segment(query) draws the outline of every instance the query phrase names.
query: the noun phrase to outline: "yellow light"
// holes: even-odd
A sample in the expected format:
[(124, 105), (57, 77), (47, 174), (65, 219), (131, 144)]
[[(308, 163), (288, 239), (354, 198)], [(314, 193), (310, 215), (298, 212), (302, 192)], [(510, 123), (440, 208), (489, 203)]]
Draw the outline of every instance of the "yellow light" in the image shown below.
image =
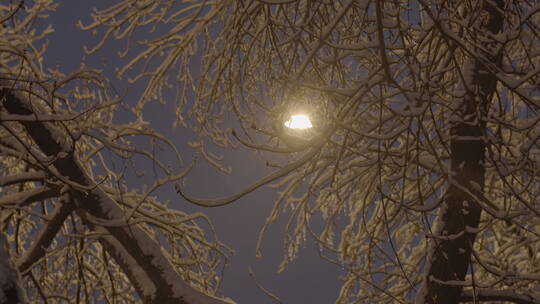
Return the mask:
[(285, 126), (292, 129), (305, 129), (312, 128), (312, 124), (311, 121), (307, 115), (292, 115), (290, 119), (284, 123)]

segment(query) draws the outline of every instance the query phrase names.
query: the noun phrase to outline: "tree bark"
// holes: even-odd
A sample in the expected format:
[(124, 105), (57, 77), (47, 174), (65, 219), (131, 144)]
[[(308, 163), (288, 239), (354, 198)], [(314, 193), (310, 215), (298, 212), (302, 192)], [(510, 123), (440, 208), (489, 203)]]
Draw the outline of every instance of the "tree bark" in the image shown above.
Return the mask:
[[(459, 302), (463, 288), (462, 284), (468, 271), (471, 258), (472, 247), (475, 240), (482, 209), (474, 197), (481, 197), (483, 193), (485, 169), (484, 165), (486, 145), (484, 140), (485, 130), (485, 115), (496, 88), (496, 78), (486, 65), (486, 59), (495, 64), (500, 63), (500, 54), (490, 54), (476, 50), (483, 58), (473, 58), (470, 62), (465, 64), (463, 73), (464, 97), (454, 113), (458, 118), (451, 126), (450, 153), (451, 168), (452, 172), (446, 195), (439, 213), (437, 229), (429, 251), (424, 282), (418, 295), (416, 303), (443, 304), (454, 304)], [(501, 11), (504, 5), (504, 0), (486, 0), (482, 3), (486, 18), (482, 26), (484, 30), (488, 31), (494, 34), (502, 31), (503, 19)], [(484, 46), (489, 49), (489, 45)]]

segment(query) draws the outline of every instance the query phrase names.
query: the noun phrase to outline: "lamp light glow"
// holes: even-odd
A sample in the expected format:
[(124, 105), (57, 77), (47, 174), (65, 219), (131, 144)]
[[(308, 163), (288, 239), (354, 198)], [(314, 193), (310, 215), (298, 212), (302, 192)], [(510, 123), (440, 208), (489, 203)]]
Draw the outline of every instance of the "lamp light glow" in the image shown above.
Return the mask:
[(307, 115), (299, 114), (297, 115), (292, 115), (290, 119), (285, 122), (284, 124), (287, 128), (296, 129), (308, 129), (313, 127), (311, 121)]

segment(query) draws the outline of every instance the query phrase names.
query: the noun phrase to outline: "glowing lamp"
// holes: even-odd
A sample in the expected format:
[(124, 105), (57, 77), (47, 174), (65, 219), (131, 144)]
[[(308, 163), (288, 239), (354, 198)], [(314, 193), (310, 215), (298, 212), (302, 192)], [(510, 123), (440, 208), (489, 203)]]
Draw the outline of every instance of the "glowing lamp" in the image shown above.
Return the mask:
[(289, 120), (288, 120), (283, 124), (288, 128), (293, 129), (297, 129), (301, 130), (308, 129), (312, 128), (313, 126), (310, 119), (307, 115), (299, 114), (295, 115), (292, 115)]

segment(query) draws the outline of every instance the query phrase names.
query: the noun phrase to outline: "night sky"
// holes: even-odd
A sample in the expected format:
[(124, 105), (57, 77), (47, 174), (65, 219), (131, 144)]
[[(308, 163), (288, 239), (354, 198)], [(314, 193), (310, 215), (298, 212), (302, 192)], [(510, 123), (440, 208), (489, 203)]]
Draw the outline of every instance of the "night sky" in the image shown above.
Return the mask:
[[(161, 201), (170, 200), (172, 207), (188, 212), (203, 212), (209, 216), (217, 232), (219, 239), (236, 251), (225, 271), (221, 292), (222, 296), (229, 297), (239, 303), (277, 303), (260, 291), (248, 272), (248, 267), (252, 268), (257, 278), (257, 282), (277, 296), (285, 303), (307, 303), (318, 304), (333, 303), (337, 297), (340, 285), (339, 277), (340, 271), (339, 267), (322, 260), (318, 255), (316, 248), (312, 242), (308, 242), (297, 258), (284, 273), (277, 274), (277, 269), (283, 256), (283, 236), (285, 216), (268, 230), (263, 247), (263, 256), (260, 260), (255, 257), (255, 248), (259, 232), (269, 214), (277, 195), (272, 188), (265, 187), (228, 206), (213, 208), (202, 208), (189, 204), (176, 194), (172, 184), (164, 187), (156, 194)], [(99, 36), (94, 36), (77, 28), (76, 23), (80, 20), (86, 24), (90, 22), (90, 13), (93, 7), (102, 8), (115, 1), (59, 1), (60, 6), (44, 23), (53, 25), (56, 32), (48, 36), (49, 47), (45, 57), (45, 66), (50, 67), (58, 67), (62, 72), (67, 73), (74, 71), (84, 62), (87, 67), (103, 68), (116, 90), (120, 93), (129, 88), (125, 103), (129, 104), (134, 102), (144, 84), (129, 85), (126, 81), (115, 79), (114, 69), (121, 61), (116, 54), (124, 44), (112, 43), (93, 56), (84, 56), (83, 45), (92, 46)], [(264, 165), (270, 156), (240, 149), (232, 151), (214, 151), (225, 156), (224, 163), (234, 169), (231, 175), (222, 174), (201, 160), (188, 177), (185, 190), (188, 194), (198, 198), (220, 197), (233, 194), (270, 172)], [(150, 104), (144, 113), (145, 119), (151, 123), (151, 127), (175, 142), (179, 148), (184, 159), (188, 161), (193, 152), (187, 147), (186, 142), (194, 137), (193, 133), (184, 129), (171, 127), (174, 120), (174, 99), (168, 105)], [(140, 187), (136, 180), (128, 183), (130, 187)]]

